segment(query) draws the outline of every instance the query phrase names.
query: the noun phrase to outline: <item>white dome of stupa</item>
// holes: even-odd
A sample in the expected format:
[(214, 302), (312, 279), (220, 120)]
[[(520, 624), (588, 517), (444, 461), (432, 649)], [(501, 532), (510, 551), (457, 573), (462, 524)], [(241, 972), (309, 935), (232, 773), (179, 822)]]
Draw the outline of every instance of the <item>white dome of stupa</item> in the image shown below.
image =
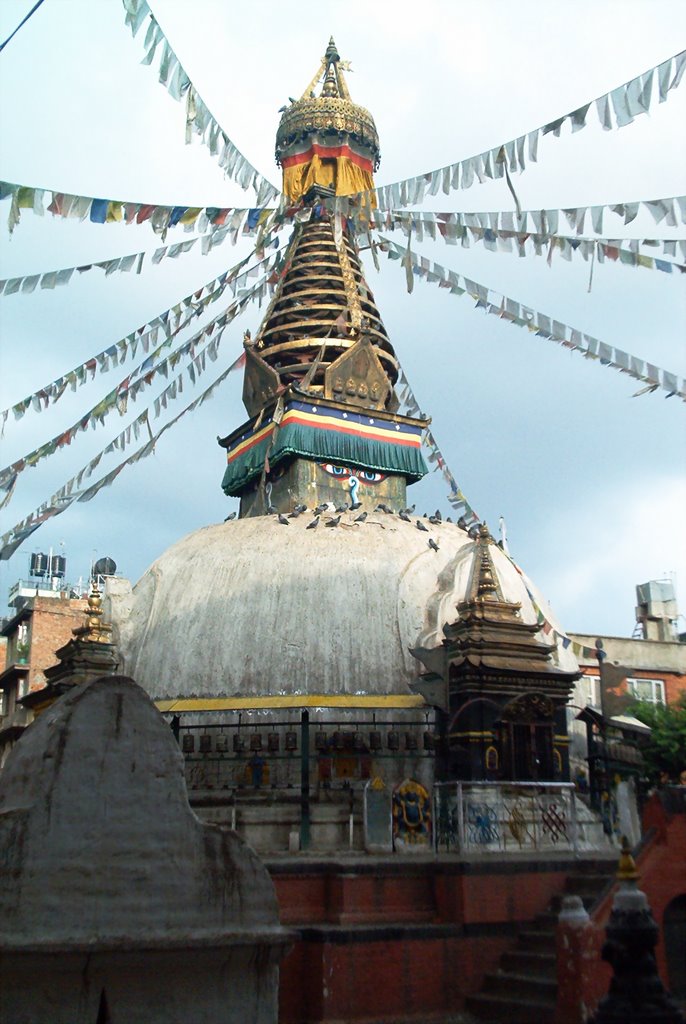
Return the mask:
[[(325, 515), (316, 529), (306, 529), (313, 517), (306, 513), (284, 525), (274, 516), (248, 518), (206, 527), (177, 542), (154, 563), (132, 590), (127, 583), (110, 597), (109, 608), (124, 670), (158, 700), (289, 695), (410, 695), (409, 684), (424, 670), (409, 649), (439, 647), (445, 625), (458, 617), (457, 605), (468, 595), (478, 544), (455, 524), (422, 522), (428, 533), (394, 515), (371, 511), (364, 522), (355, 522), (356, 513), (347, 512), (337, 527), (327, 528)], [(570, 647), (562, 647), (559, 628), (544, 599), (496, 544), (488, 546), (504, 600), (519, 603), (522, 622), (537, 623), (540, 608), (555, 632), (539, 636), (546, 645), (557, 638), (550, 668), (573, 672), (579, 669)], [(428, 545), (431, 537), (439, 550)]]

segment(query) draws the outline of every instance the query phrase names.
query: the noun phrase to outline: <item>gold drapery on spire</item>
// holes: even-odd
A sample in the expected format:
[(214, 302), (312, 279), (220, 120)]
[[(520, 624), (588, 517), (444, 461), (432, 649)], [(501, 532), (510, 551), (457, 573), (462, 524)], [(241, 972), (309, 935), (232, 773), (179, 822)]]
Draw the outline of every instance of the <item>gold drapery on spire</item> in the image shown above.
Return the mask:
[[(373, 172), (379, 163), (379, 141), (373, 118), (366, 109), (352, 102), (344, 73), (345, 65), (340, 59), (335, 43), (332, 37), (319, 67), (300, 99), (291, 103), (284, 112), (277, 132), (276, 147), (276, 160), (283, 170), (283, 191), (291, 201), (299, 201), (315, 184), (331, 188), (336, 195), (348, 195), (374, 189)], [(319, 96), (315, 95), (316, 87), (323, 77), (323, 85)]]

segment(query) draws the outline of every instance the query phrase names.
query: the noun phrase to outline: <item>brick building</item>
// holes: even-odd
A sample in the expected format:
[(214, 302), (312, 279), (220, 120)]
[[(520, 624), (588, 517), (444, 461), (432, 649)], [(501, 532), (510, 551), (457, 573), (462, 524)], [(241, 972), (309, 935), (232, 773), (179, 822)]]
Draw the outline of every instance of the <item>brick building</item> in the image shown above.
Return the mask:
[(686, 644), (679, 637), (677, 631), (678, 612), (672, 584), (664, 581), (654, 581), (637, 586), (636, 628), (633, 638), (574, 633), (568, 634), (582, 674), (575, 686), (568, 710), (570, 738), (570, 759), (577, 770), (587, 758), (585, 723), (577, 719), (580, 709), (589, 708), (608, 719), (618, 715), (625, 719), (632, 703), (641, 700), (657, 704), (674, 704), (686, 690)]
[(0, 632), (5, 641), (4, 669), (0, 674), (0, 767), (4, 762), (10, 748), (32, 719), (32, 713), (17, 702), (29, 693), (41, 689), (46, 681), (44, 670), (55, 663), (55, 652), (71, 638), (73, 629), (82, 625), (87, 602), (84, 598), (69, 596), (74, 592), (68, 589), (31, 591), (33, 597), (15, 587), (12, 595), (16, 612), (5, 624)]

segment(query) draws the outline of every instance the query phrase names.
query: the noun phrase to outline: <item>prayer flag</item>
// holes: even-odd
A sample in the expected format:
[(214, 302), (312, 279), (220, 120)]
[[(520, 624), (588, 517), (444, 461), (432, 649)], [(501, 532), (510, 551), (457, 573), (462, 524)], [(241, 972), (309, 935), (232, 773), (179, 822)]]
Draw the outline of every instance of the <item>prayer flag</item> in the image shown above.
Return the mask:
[(91, 222), (103, 224), (106, 222), (109, 204), (107, 200), (93, 199), (91, 206), (90, 217)]

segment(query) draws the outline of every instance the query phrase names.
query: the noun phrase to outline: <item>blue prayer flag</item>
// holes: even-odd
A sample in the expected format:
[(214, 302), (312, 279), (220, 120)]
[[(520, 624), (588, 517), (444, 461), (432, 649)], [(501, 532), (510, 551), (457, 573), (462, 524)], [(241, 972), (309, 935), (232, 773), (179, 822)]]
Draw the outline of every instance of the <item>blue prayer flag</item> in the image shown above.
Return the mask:
[(93, 199), (91, 204), (90, 217), (91, 222), (103, 224), (106, 222), (107, 211), (109, 202), (109, 200)]
[(168, 226), (171, 227), (176, 225), (189, 208), (184, 206), (177, 206), (172, 209), (169, 219)]

